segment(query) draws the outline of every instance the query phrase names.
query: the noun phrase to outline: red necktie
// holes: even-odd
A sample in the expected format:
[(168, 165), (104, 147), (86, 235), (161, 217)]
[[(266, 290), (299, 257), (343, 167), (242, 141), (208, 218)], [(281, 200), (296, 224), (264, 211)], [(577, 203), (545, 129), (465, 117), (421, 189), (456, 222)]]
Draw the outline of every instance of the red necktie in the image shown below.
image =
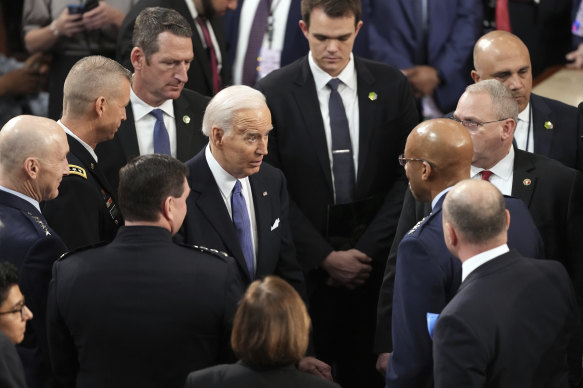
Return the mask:
[(211, 69), (213, 81), (213, 91), (215, 95), (220, 89), (221, 80), (218, 71), (218, 64), (214, 46), (211, 39), (209, 29), (207, 28), (206, 21), (199, 16), (195, 20), (199, 25), (202, 31), (204, 38), (206, 44), (209, 49), (211, 60)]
[(482, 172), (481, 170), (481, 176), (482, 180), (489, 181), (490, 177), (493, 173), (491, 171), (487, 170), (483, 170)]
[(508, 8), (508, 0), (497, 0), (496, 3), (495, 13), (495, 17), (496, 29), (511, 32), (511, 28), (510, 19)]

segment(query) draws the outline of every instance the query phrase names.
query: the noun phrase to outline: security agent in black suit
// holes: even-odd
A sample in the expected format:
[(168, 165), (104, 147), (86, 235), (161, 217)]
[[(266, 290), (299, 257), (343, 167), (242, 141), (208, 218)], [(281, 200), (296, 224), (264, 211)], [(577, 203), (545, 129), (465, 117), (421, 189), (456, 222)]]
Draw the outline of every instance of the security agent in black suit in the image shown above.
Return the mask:
[[(188, 201), (188, 211), (179, 239), (191, 243), (209, 246), (225, 251), (235, 259), (246, 285), (250, 284), (252, 280), (274, 274), (287, 281), (306, 300), (305, 280), (296, 256), (288, 221), (288, 195), (285, 179), (280, 170), (261, 162), (267, 151), (268, 136), (272, 128), (271, 116), (263, 95), (256, 90), (246, 86), (232, 86), (222, 90), (210, 102), (205, 113), (202, 132), (209, 137), (209, 145), (186, 164), (189, 169), (189, 181), (191, 192)], [(251, 233), (248, 250), (240, 235), (235, 200), (236, 196), (235, 189), (240, 184), (250, 225), (245, 230)], [(300, 369), (330, 378), (330, 367), (312, 357), (304, 357), (299, 364)]]
[(213, 45), (217, 59), (221, 65), (219, 74), (221, 85), (226, 86), (231, 84), (231, 69), (228, 65), (227, 54), (224, 39), (224, 30), (222, 16), (228, 9), (234, 10), (237, 6), (237, 0), (141, 0), (131, 8), (123, 21), (117, 41), (117, 61), (131, 69), (134, 63), (129, 61), (132, 47), (136, 46), (133, 36), (135, 32), (134, 24), (138, 15), (145, 9), (149, 7), (162, 7), (175, 10), (186, 19), (192, 31), (192, 45), (195, 58), (188, 72), (188, 81), (186, 87), (207, 96), (211, 96), (215, 94), (211, 64), (211, 51), (205, 40), (204, 33), (195, 20), (196, 16), (202, 17), (212, 38), (214, 34)]
[[(580, 306), (583, 299), (583, 220), (583, 178), (579, 172), (543, 156), (522, 151), (512, 146), (513, 133), (516, 124), (513, 119), (498, 120), (491, 123), (479, 124), (485, 122), (503, 118), (496, 115), (495, 104), (514, 104), (508, 91), (499, 90), (501, 84), (495, 80), (486, 80), (469, 86), (460, 99), (453, 117), (472, 127), (478, 122), (476, 129), (468, 129), (472, 137), (474, 148), (474, 158), (472, 164), (472, 178), (481, 179), (481, 170), (488, 169), (494, 173), (490, 180), (504, 195), (511, 195), (524, 201), (543, 239), (546, 258), (559, 261), (564, 265), (572, 281)], [(388, 259), (378, 304), (375, 349), (380, 354), (377, 366), (381, 370), (386, 364), (386, 357), (392, 349), (392, 342), (390, 337), (386, 335), (386, 330), (390, 329), (397, 248), (402, 238), (415, 223), (428, 214), (427, 204), (416, 203), (408, 191), (403, 206), (395, 239)]]
[(512, 221), (499, 191), (487, 181), (466, 180), (455, 186), (447, 195), (443, 208), (444, 235), (447, 248), (462, 261), (462, 283), (456, 295), (442, 312), (436, 324), (433, 339), (435, 388), (456, 387), (558, 387), (578, 386), (580, 381), (582, 348), (577, 301), (564, 267), (557, 262), (525, 258), (515, 251), (510, 251), (506, 245), (508, 224)]
[[(71, 250), (105, 241), (110, 242), (114, 237), (119, 227), (123, 225), (123, 219), (117, 205), (115, 194), (101, 169), (100, 161), (94, 151), (97, 144), (112, 139), (122, 121), (126, 119), (126, 107), (129, 102), (131, 73), (113, 60), (98, 56), (90, 56), (82, 59), (75, 64), (66, 78), (64, 88), (63, 115), (59, 123), (67, 135), (70, 151), (67, 157), (69, 164), (69, 175), (62, 179), (59, 197), (42, 205), (43, 212), (49, 223), (57, 232)], [(108, 158), (105, 154), (102, 159)]]
[(187, 71), (198, 59), (193, 57), (191, 38), (192, 30), (185, 18), (174, 10), (157, 7), (145, 9), (137, 17), (134, 30), (134, 48), (128, 56), (132, 61), (134, 72), (130, 102), (127, 112), (127, 119), (120, 127), (113, 140), (100, 144), (96, 150), (97, 155), (103, 160), (102, 167), (114, 190), (117, 190), (119, 169), (136, 156), (155, 152), (154, 134), (156, 119), (150, 112), (154, 109), (161, 109), (169, 138), (171, 155), (184, 162), (192, 157), (206, 144), (207, 140), (200, 132), (203, 114), (210, 98), (183, 87), (189, 78)]
[[(382, 386), (383, 382), (374, 369), (374, 357), (372, 349), (375, 308), (385, 262), (394, 233), (406, 185), (402, 169), (396, 159), (403, 149), (407, 136), (418, 120), (414, 99), (406, 78), (396, 68), (351, 56), (354, 39), (360, 28), (360, 0), (344, 0), (340, 1), (303, 1), (300, 26), (312, 49), (309, 55), (258, 80), (256, 87), (264, 93), (273, 116), (274, 130), (270, 141), (268, 160), (283, 171), (288, 182), (291, 200), (290, 221), (299, 259), (307, 275), (311, 315), (313, 320), (316, 354), (336, 367), (336, 380), (343, 386)], [(338, 146), (333, 152), (330, 121), (343, 116), (335, 113), (329, 115), (331, 90), (326, 85), (331, 78), (341, 79), (338, 89), (347, 118), (350, 136), (350, 147)], [(351, 199), (341, 200), (336, 184), (347, 176), (348, 185), (341, 185), (340, 191), (352, 191)], [(334, 171), (334, 165), (348, 167), (348, 175)]]
[(558, 101), (532, 94), (532, 70), (530, 56), (527, 46), (516, 36), (506, 31), (493, 31), (481, 37), (474, 46), (474, 69), (470, 74), (475, 82), (488, 79), (497, 79), (506, 85), (511, 91), (519, 107), (519, 118), (514, 136), (517, 148), (545, 156), (557, 160), (567, 166), (583, 172), (583, 141), (581, 137), (583, 125), (583, 121), (576, 108)]
[(243, 290), (235, 263), (227, 254), (200, 246), (179, 246), (171, 238), (179, 229), (186, 213), (186, 199), (190, 191), (186, 178), (188, 171), (183, 164), (167, 155), (154, 154), (136, 158), (123, 168), (120, 173), (119, 204), (126, 221), (111, 244), (91, 249), (81, 250), (64, 257), (55, 264), (48, 305), (49, 344), (53, 369), (63, 387), (183, 387), (186, 376), (190, 371), (233, 360), (228, 344), (231, 325), (237, 301)]
[(20, 276), (19, 286), (26, 298), (27, 304), (34, 312), (35, 316), (29, 323), (24, 341), (17, 348), (25, 369), (27, 383), (30, 388), (53, 386), (54, 380), (50, 366), (46, 341), (46, 303), (52, 265), (68, 249), (56, 233), (47, 223), (40, 211), (39, 201), (54, 199), (59, 193), (59, 185), (63, 176), (69, 173), (67, 154), (69, 150), (65, 133), (53, 120), (32, 116), (17, 116), (9, 121), (0, 132), (0, 220), (4, 225), (0, 230), (0, 261), (8, 261), (18, 268)]

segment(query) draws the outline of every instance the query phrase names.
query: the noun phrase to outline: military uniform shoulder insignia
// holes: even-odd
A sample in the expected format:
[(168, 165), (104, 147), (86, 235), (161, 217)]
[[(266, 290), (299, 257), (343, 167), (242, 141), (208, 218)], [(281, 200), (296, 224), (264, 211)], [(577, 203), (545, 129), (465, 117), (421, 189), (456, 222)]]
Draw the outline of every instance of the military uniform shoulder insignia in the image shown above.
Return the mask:
[(33, 215), (31, 212), (27, 212), (28, 214), (42, 230), (46, 237), (47, 236), (51, 236), (51, 234), (48, 228), (48, 226), (46, 222), (38, 217), (38, 216)]
[(100, 242), (88, 245), (69, 251), (66, 252), (61, 255), (58, 260), (64, 260), (73, 255), (77, 253), (96, 248), (109, 244), (110, 243), (106, 241), (102, 241)]
[(69, 174), (77, 175), (83, 177), (81, 178), (87, 179), (87, 175), (85, 169), (79, 166), (75, 165), (69, 164)]
[(414, 233), (421, 225), (429, 216), (426, 216), (418, 222), (411, 228), (407, 234), (408, 235), (410, 235)]
[(226, 257), (230, 256), (225, 252), (214, 249), (211, 249), (206, 247), (193, 244), (188, 244), (186, 245), (201, 252), (203, 252), (208, 253), (222, 258)]

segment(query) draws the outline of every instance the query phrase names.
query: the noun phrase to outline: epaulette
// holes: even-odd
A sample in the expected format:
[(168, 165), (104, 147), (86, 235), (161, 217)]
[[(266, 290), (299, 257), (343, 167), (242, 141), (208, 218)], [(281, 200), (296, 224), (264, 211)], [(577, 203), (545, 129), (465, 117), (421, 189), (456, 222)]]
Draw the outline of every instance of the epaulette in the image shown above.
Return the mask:
[(81, 178), (87, 179), (87, 175), (85, 169), (79, 166), (75, 165), (69, 164), (69, 174), (77, 175), (83, 177)]
[(59, 261), (63, 260), (74, 254), (85, 251), (91, 249), (103, 246), (108, 244), (110, 243), (106, 241), (102, 241), (97, 243), (89, 245), (84, 246), (71, 251), (66, 252), (61, 255), (58, 260)]
[(412, 227), (407, 234), (408, 235), (410, 235), (414, 233), (421, 225), (429, 216), (429, 215), (423, 218)]
[(222, 258), (229, 257), (229, 255), (225, 252), (214, 249), (208, 248), (206, 247), (193, 244), (183, 244), (183, 245), (197, 250), (200, 252), (208, 253)]

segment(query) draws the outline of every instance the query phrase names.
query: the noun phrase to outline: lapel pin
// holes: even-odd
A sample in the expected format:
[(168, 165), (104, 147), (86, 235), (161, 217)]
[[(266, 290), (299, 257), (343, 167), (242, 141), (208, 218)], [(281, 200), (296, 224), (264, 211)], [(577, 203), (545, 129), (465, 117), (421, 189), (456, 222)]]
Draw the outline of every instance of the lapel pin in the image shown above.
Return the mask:
[(372, 101), (373, 101), (377, 100), (378, 96), (376, 93), (376, 92), (373, 91), (368, 94), (368, 98)]
[(523, 180), (523, 185), (526, 186), (530, 186), (532, 182), (531, 179), (526, 178), (526, 179)]
[(550, 121), (546, 121), (544, 124), (545, 129), (550, 130), (554, 128), (552, 127), (554, 127), (552, 122)]
[(185, 124), (189, 124), (191, 120), (189, 116), (188, 115), (184, 115), (182, 119)]
[(267, 191), (265, 191), (261, 194), (265, 197), (268, 195)]
[(93, 170), (95, 168), (94, 163), (90, 163), (90, 168)]

